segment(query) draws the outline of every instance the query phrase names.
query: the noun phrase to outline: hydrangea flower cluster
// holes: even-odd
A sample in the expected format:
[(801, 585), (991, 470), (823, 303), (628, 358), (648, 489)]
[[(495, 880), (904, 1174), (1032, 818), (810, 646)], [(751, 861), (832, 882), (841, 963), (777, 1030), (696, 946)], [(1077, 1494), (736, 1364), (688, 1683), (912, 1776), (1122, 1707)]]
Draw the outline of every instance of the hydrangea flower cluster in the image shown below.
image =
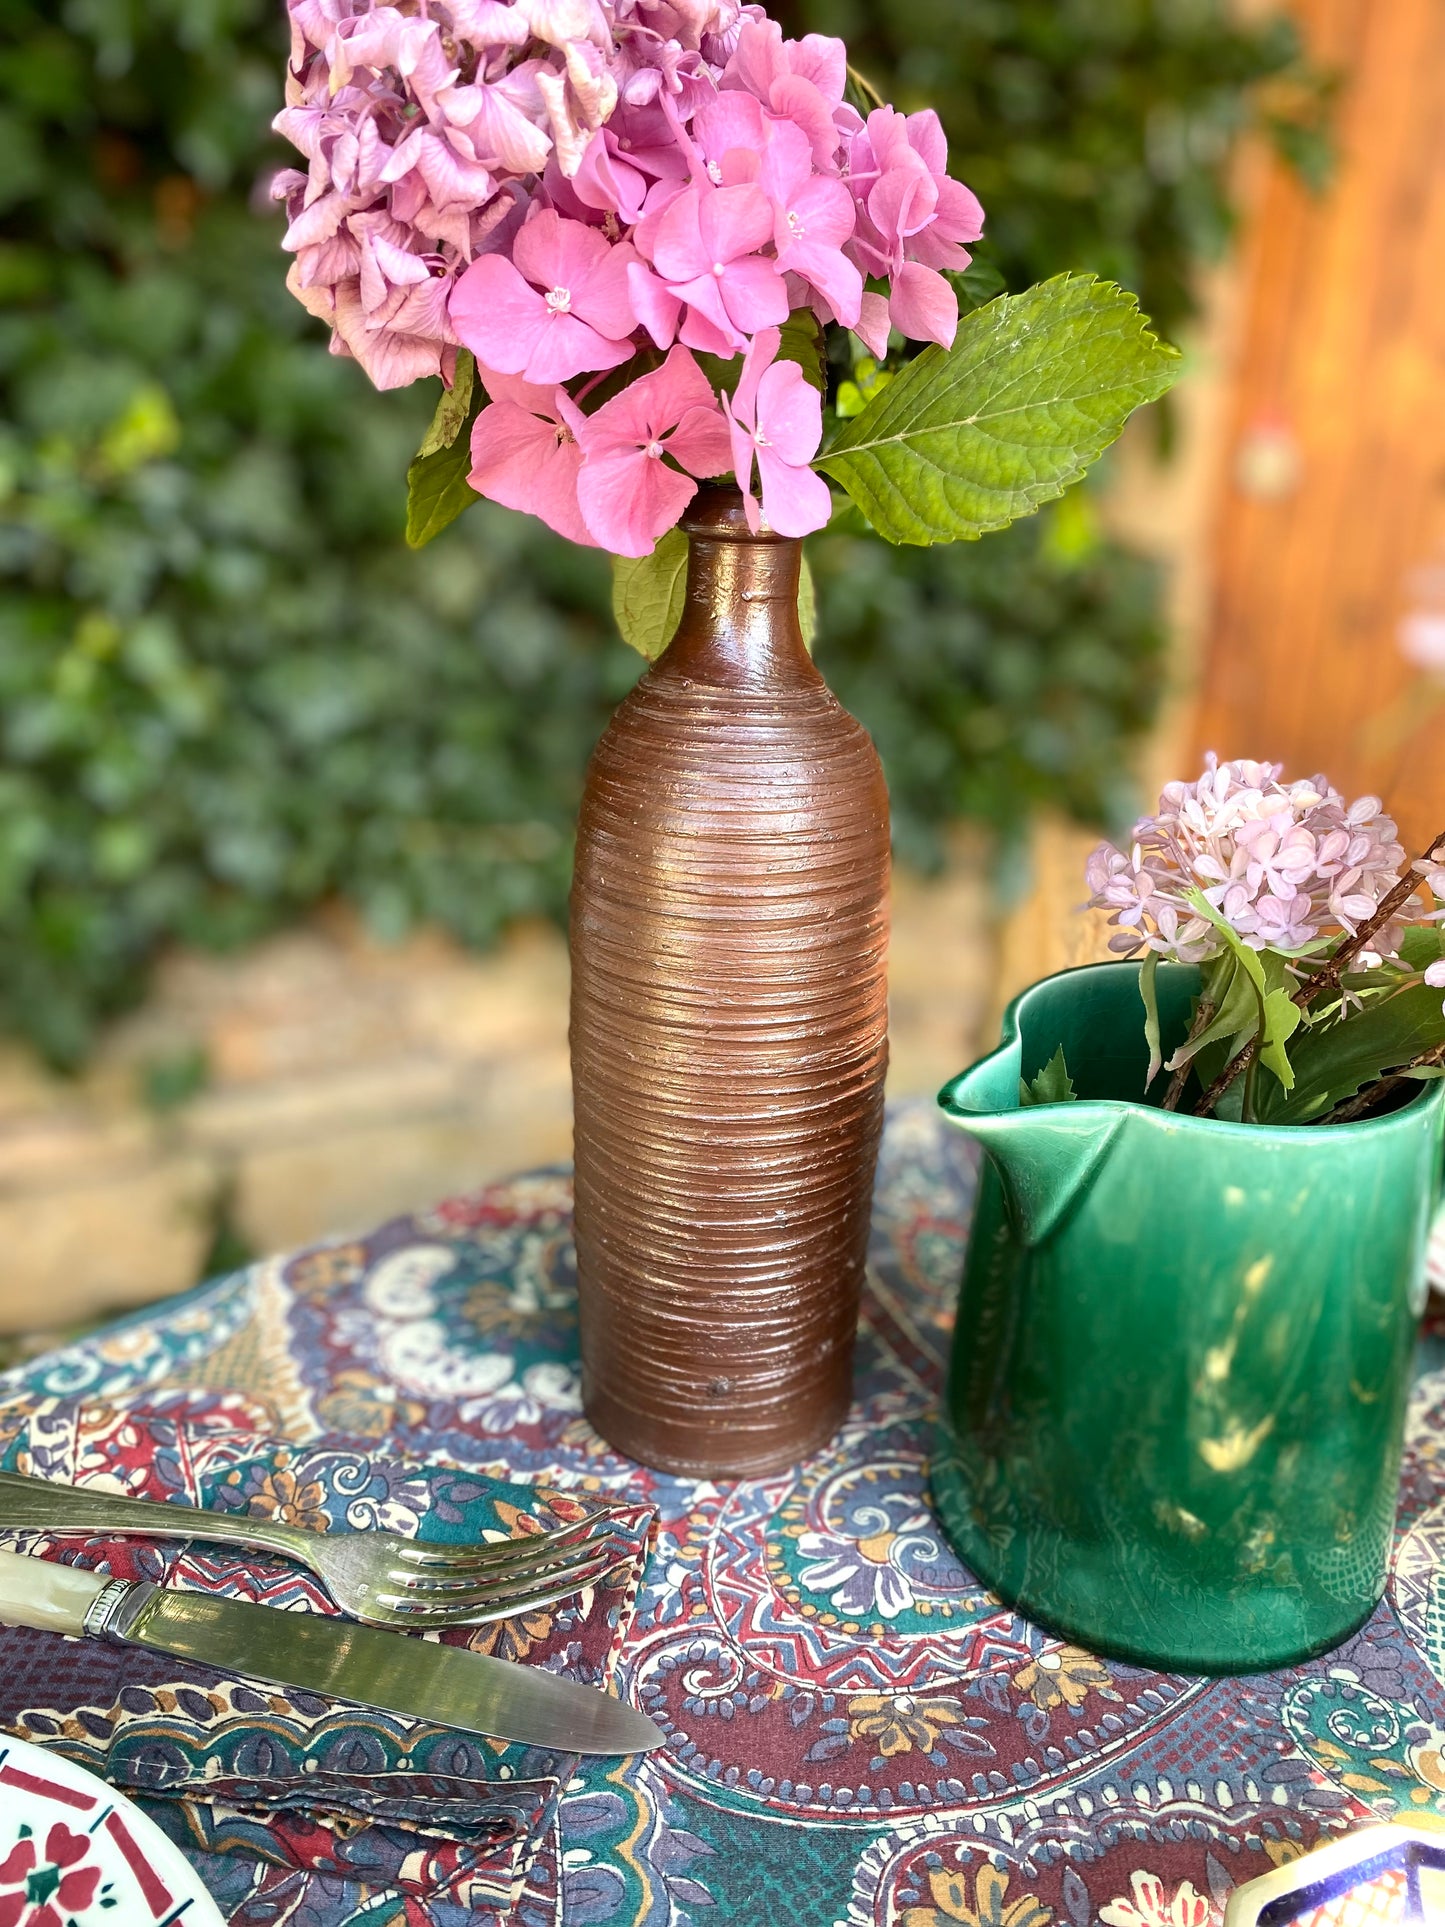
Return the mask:
[[(827, 521), (829, 490), (810, 466), (822, 436), (821, 402), (796, 362), (781, 356), (783, 326), (798, 309), (851, 330), (881, 359), (893, 327), (912, 340), (952, 344), (958, 301), (943, 271), (967, 267), (983, 214), (970, 190), (948, 177), (946, 140), (936, 113), (860, 112), (846, 100), (846, 48), (824, 35), (789, 42), (759, 4), (710, 0), (287, 0), (293, 36), (285, 106), (274, 123), (309, 163), (278, 174), (272, 192), (287, 205), (291, 291), (333, 329), (332, 351), (356, 357), (378, 388), (439, 374), (450, 385), (459, 346), (472, 350), (489, 403), (474, 424), (472, 487), (572, 537), (629, 556), (645, 555), (681, 513), (701, 477), (736, 472), (754, 525), (800, 535)], [(709, 379), (696, 355), (742, 361), (737, 381)], [(610, 384), (602, 406), (584, 406), (603, 381)]]
[[(1190, 900), (1197, 891), (1253, 950), (1300, 951), (1326, 933), (1357, 931), (1400, 878), (1407, 855), (1379, 799), (1369, 795), (1350, 804), (1321, 776), (1284, 784), (1281, 765), (1242, 760), (1221, 763), (1212, 752), (1197, 783), (1170, 782), (1161, 794), (1157, 813), (1136, 823), (1129, 853), (1102, 842), (1087, 861), (1090, 907), (1108, 909), (1117, 931), (1109, 947), (1130, 956), (1146, 950), (1189, 963), (1204, 963), (1222, 954), (1225, 938)], [(1396, 918), (1370, 937), (1372, 955), (1395, 957), (1403, 926)], [(1427, 879), (1436, 895), (1445, 895), (1445, 870), (1432, 870)]]

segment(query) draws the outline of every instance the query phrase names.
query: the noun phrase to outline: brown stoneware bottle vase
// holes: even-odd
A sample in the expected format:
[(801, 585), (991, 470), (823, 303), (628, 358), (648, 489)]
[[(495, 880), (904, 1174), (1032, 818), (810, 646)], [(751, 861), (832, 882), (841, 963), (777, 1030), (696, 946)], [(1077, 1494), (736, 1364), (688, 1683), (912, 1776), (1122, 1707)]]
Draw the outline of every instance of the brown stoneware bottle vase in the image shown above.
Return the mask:
[(831, 694), (805, 649), (797, 618), (800, 544), (749, 532), (736, 489), (703, 489), (682, 525), (691, 540), (685, 609), (674, 640), (619, 709), (592, 758), (582, 807), (572, 905), (572, 1051), (576, 1144), (576, 1227), (585, 1411), (616, 1448), (648, 1465), (695, 1475), (753, 1475), (785, 1467), (829, 1439), (846, 1413), (885, 1076), (889, 841), (887, 790), (872, 740)]

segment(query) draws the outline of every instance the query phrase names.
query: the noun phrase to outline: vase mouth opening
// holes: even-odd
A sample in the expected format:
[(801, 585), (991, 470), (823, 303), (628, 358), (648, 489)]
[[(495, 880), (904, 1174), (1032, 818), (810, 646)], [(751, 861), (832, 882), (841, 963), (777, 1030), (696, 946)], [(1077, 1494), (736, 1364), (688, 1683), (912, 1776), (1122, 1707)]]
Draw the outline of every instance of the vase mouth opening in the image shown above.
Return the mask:
[(765, 529), (755, 533), (748, 524), (742, 491), (733, 483), (701, 483), (678, 524), (685, 534), (712, 540), (735, 541), (782, 546), (794, 540)]

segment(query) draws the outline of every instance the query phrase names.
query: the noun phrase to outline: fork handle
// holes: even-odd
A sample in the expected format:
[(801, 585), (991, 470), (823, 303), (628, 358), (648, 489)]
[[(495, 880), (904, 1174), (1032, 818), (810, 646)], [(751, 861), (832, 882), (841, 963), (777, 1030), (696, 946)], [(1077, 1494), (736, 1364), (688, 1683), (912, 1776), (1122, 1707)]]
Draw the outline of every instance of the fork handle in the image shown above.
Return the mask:
[(311, 1567), (313, 1534), (271, 1519), (245, 1514), (234, 1515), (64, 1485), (0, 1471), (0, 1530), (42, 1531), (58, 1535), (105, 1534), (236, 1543), (277, 1553)]

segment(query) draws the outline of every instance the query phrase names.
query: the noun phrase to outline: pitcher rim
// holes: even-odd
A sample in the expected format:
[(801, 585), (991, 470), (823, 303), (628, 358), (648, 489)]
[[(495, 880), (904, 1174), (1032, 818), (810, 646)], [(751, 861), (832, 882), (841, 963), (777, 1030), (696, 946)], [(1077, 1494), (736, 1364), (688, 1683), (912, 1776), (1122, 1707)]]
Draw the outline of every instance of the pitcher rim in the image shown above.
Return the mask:
[[(1066, 1108), (1058, 1105), (1021, 1106), (1016, 1103), (1011, 1109), (972, 1110), (959, 1103), (955, 1095), (959, 1087), (985, 1065), (1007, 1053), (1020, 1039), (1019, 1013), (1032, 994), (1061, 979), (1121, 968), (1139, 969), (1138, 959), (1118, 959), (1071, 966), (1038, 979), (1023, 988), (1010, 1000), (1002, 1017), (1000, 1042), (945, 1082), (935, 1100), (947, 1119), (965, 1130), (978, 1121), (1024, 1114), (1025, 1109), (1042, 1111)], [(1262, 1124), (1164, 1111), (1141, 1100), (1081, 1098), (1066, 1106), (1071, 1114), (1088, 1113), (1118, 1116), (1139, 1113), (1156, 1118), (1167, 1127), (1212, 1134), (1245, 1132), (1257, 1137), (1296, 1142), (1309, 1125), (1276, 1123)], [(1445, 1100), (1445, 1079), (1424, 1080), (1421, 1091), (1383, 1116), (1359, 1119), (1330, 1127), (1331, 1132), (1377, 1133), (1403, 1127), (1430, 1103)], [(1170, 961), (1163, 964), (1162, 969), (1197, 971), (1199, 966)]]

